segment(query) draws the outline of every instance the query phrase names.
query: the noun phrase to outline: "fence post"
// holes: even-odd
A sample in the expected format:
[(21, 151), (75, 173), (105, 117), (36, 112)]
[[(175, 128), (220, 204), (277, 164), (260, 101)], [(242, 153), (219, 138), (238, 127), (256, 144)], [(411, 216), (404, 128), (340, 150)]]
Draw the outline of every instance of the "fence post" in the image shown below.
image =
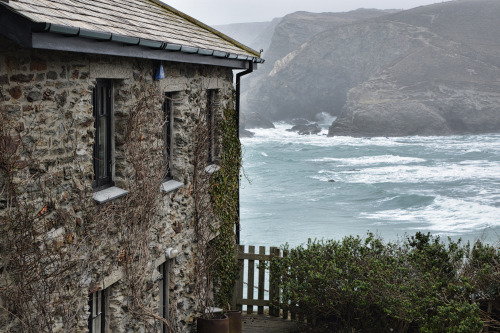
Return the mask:
[[(247, 299), (249, 300), (253, 300), (254, 292), (254, 280), (255, 262), (252, 258), (248, 260), (248, 264), (247, 295)], [(253, 306), (251, 305), (247, 305), (247, 313), (252, 315), (253, 311)], [(255, 254), (255, 246), (249, 246), (248, 253), (251, 254)]]
[[(266, 260), (261, 260), (260, 258), (259, 262), (258, 271), (259, 276), (258, 279), (258, 300), (263, 302), (264, 298), (265, 286), (265, 264)], [(266, 252), (265, 246), (260, 246), (259, 249), (259, 255), (265, 256)], [(264, 312), (264, 307), (262, 306), (258, 306), (258, 314), (263, 314)]]
[[(282, 317), (284, 319), (288, 319), (288, 311), (290, 307), (290, 299), (286, 298), (288, 299), (283, 298), (282, 303), (282, 312), (283, 310)], [(283, 258), (286, 258), (288, 255), (288, 251), (283, 251)], [(282, 297), (284, 296), (283, 294)]]
[(243, 298), (243, 286), (244, 276), (243, 278), (244, 270), (244, 259), (240, 259), (240, 254), (243, 254), (245, 249), (244, 245), (239, 245), (237, 248), (238, 253), (237, 254), (238, 263), (239, 269), (238, 277), (235, 283), (233, 292), (232, 305), (232, 309), (238, 310), (242, 311), (242, 305), (240, 300)]
[[(279, 276), (276, 276), (276, 272), (273, 272), (271, 266), (270, 273), (270, 279), (269, 298), (271, 303), (269, 310), (270, 316), (279, 317), (280, 313), (279, 304), (276, 308), (276, 306), (272, 305), (275, 300), (279, 303), (280, 299), (279, 284)], [(280, 258), (280, 249), (276, 247), (271, 247), (270, 250), (271, 260), (276, 257), (276, 258)]]

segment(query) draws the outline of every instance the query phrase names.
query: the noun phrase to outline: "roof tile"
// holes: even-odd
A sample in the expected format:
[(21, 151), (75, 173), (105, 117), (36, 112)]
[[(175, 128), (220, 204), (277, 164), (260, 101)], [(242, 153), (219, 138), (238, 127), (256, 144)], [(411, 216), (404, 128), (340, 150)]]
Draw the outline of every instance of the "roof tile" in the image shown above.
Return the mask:
[(244, 55), (258, 56), (257, 52), (208, 27), (197, 21), (156, 0), (129, 0), (125, 3), (121, 0), (15, 0), (6, 4), (22, 15), (35, 22), (56, 24), (71, 27), (82, 28), (96, 31), (114, 33), (129, 37), (134, 37), (167, 43), (173, 43), (182, 45)]

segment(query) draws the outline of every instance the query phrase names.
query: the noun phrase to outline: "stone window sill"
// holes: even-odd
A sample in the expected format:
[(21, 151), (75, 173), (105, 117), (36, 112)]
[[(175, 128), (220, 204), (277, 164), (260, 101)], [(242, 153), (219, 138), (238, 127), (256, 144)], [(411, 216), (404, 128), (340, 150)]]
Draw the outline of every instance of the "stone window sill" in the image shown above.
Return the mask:
[(165, 182), (161, 185), (161, 189), (164, 193), (168, 193), (183, 187), (185, 185), (182, 183), (174, 180), (170, 180)]
[(93, 193), (93, 199), (99, 203), (100, 204), (116, 199), (125, 195), (129, 193), (129, 192), (120, 188), (114, 186), (109, 188)]
[(210, 174), (212, 174), (218, 171), (219, 169), (220, 171), (220, 166), (216, 164), (210, 164), (212, 165), (208, 165), (205, 169), (206, 172)]

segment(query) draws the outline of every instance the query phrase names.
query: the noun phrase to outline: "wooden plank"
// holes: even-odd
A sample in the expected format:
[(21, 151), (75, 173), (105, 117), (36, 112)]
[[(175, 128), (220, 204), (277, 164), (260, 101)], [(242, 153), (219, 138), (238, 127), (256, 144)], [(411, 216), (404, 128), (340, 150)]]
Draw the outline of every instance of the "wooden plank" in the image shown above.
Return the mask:
[(238, 298), (237, 301), (238, 304), (248, 305), (257, 306), (269, 306), (270, 304), (268, 300), (259, 300), (243, 298)]
[[(254, 277), (255, 265), (255, 261), (253, 260), (248, 260), (248, 270), (247, 291), (247, 298), (253, 300), (254, 292), (254, 283), (255, 275)], [(253, 306), (248, 304), (247, 309), (247, 313), (252, 315), (253, 311)], [(249, 246), (249, 251), (248, 249), (249, 254), (254, 254), (255, 252), (255, 246)]]
[[(272, 280), (277, 280), (278, 276), (275, 276), (275, 274), (271, 269), (270, 274), (270, 289), (269, 287), (270, 301), (273, 302), (279, 302), (280, 297), (279, 292), (279, 287), (277, 283)], [(278, 307), (274, 306), (271, 305), (269, 309), (269, 314), (272, 316), (279, 317), (279, 305)], [(280, 257), (280, 249), (276, 247), (271, 247), (270, 252), (272, 258), (276, 257)]]
[(239, 253), (238, 258), (238, 259), (257, 260), (263, 260), (267, 261), (270, 260), (271, 256), (269, 255), (264, 254), (264, 255), (259, 253), (259, 254), (241, 253)]
[[(236, 300), (234, 303), (233, 309), (240, 310), (241, 312), (242, 308), (242, 304), (241, 299), (243, 299), (243, 295), (244, 267), (244, 260), (240, 259), (242, 260), (238, 260), (238, 264), (240, 269), (239, 272), (238, 278), (235, 284), (235, 289), (234, 296)], [(238, 247), (238, 251), (239, 253), (243, 253), (245, 249), (245, 245), (239, 245)]]
[[(260, 301), (264, 300), (265, 284), (265, 271), (266, 271), (264, 266), (267, 260), (259, 260), (258, 275), (259, 273), (258, 280), (258, 300)], [(266, 251), (265, 246), (260, 246), (259, 249), (259, 255), (265, 255)], [(264, 306), (258, 306), (258, 314), (263, 314), (264, 312)]]
[[(288, 311), (289, 307), (290, 299), (283, 299), (282, 314), (282, 318), (284, 319), (288, 319)], [(288, 251), (283, 251), (283, 258), (286, 258), (288, 255)], [(278, 314), (279, 316), (279, 313)]]

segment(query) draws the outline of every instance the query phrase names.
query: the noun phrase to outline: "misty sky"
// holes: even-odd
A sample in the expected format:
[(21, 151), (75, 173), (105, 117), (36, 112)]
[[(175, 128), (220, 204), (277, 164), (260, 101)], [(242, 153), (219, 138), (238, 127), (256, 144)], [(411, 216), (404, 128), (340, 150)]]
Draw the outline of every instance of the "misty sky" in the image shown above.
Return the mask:
[(255, 0), (249, 1), (227, 0), (161, 0), (165, 3), (207, 24), (211, 25), (246, 22), (256, 22), (269, 21), (276, 17), (281, 17), (289, 13), (297, 11), (322, 12), (342, 12), (362, 8), (395, 9), (407, 9), (430, 4), (444, 2), (435, 0), (321, 0)]

